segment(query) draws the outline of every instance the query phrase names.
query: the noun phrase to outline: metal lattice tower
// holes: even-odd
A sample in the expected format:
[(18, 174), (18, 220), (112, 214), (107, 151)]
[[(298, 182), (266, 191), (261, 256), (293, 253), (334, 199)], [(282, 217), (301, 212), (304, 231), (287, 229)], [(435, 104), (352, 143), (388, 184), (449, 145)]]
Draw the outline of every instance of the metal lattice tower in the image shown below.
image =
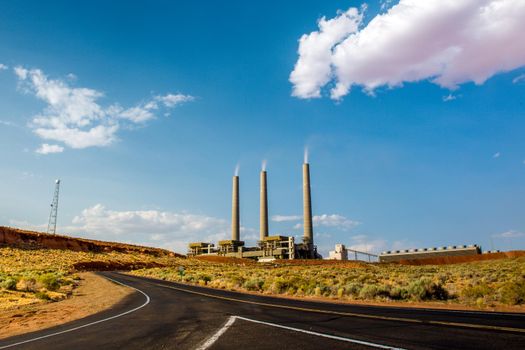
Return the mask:
[(54, 193), (53, 200), (51, 204), (51, 208), (48, 225), (47, 233), (50, 234), (56, 234), (57, 215), (58, 211), (59, 190), (60, 186), (60, 179), (55, 180), (55, 188)]

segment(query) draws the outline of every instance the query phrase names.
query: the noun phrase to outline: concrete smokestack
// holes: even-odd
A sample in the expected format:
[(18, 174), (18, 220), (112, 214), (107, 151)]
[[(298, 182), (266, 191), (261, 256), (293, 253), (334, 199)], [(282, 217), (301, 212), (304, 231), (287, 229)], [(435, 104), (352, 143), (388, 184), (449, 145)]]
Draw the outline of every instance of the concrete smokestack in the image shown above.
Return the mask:
[(311, 202), (310, 181), (309, 163), (304, 163), (303, 166), (303, 223), (304, 231), (303, 238), (304, 242), (309, 244), (313, 244), (313, 237), (312, 214)]
[(232, 240), (236, 241), (240, 241), (240, 231), (239, 208), (239, 176), (233, 176), (233, 180), (232, 201)]
[(260, 240), (262, 241), (266, 237), (268, 237), (268, 213), (267, 190), (267, 174), (265, 170), (262, 170), (260, 174)]

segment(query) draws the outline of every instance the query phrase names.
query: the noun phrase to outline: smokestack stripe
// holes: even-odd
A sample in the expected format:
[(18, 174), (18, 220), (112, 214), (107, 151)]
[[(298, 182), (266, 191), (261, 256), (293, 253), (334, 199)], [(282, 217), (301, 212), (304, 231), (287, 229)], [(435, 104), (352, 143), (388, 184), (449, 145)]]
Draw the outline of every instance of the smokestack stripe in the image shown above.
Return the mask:
[(260, 174), (260, 240), (262, 241), (266, 237), (268, 237), (269, 230), (268, 227), (268, 212), (267, 189), (267, 173), (263, 170)]
[(240, 241), (240, 230), (239, 207), (239, 177), (234, 175), (233, 179), (232, 202), (232, 240), (236, 241)]
[(303, 167), (303, 222), (304, 232), (303, 236), (306, 243), (313, 244), (313, 237), (312, 214), (311, 202), (310, 179), (309, 164), (304, 162)]

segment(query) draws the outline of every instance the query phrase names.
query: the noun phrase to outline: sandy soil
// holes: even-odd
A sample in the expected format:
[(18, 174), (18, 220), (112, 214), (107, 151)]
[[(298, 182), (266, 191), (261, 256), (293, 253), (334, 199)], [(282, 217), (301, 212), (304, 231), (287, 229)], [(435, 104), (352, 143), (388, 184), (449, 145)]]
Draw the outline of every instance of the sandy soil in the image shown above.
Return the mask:
[(92, 273), (79, 273), (81, 280), (79, 286), (74, 289), (73, 293), (69, 298), (62, 301), (20, 306), (5, 310), (0, 314), (0, 339), (20, 334), (34, 331), (58, 325), (94, 314), (108, 308), (122, 300), (125, 297), (134, 291), (124, 286), (118, 285)]

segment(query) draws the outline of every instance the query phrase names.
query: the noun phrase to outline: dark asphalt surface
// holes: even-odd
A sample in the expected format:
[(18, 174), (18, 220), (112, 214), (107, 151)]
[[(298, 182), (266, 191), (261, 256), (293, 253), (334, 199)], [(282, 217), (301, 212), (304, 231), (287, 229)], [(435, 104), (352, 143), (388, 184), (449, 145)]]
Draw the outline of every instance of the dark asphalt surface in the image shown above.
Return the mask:
[[(468, 312), (336, 304), (284, 299), (231, 292), (106, 272), (101, 274), (143, 291), (151, 298), (149, 304), (131, 313), (86, 327), (8, 348), (11, 349), (197, 349), (220, 330), (232, 316), (244, 317), (250, 320), (236, 319), (208, 349), (302, 349), (374, 349), (380, 345), (408, 349), (525, 349), (525, 314)], [(66, 330), (117, 315), (143, 305), (147, 299), (143, 294), (136, 292), (111, 309), (95, 315), (60, 326), (11, 338), (0, 340), (0, 349), (9, 345)], [(344, 338), (371, 343), (364, 345), (254, 322), (253, 320)], [(467, 325), (477, 325), (516, 328), (523, 332), (473, 328), (467, 326), (428, 324), (435, 321)], [(376, 318), (372, 318), (335, 314), (330, 312), (368, 315)], [(382, 319), (383, 317), (416, 320), (416, 322)], [(292, 308), (313, 309), (318, 312), (299, 310)], [(220, 298), (234, 298), (242, 301), (226, 300)], [(210, 294), (217, 297), (206, 296), (194, 293)], [(252, 303), (272, 304), (272, 306)]]

